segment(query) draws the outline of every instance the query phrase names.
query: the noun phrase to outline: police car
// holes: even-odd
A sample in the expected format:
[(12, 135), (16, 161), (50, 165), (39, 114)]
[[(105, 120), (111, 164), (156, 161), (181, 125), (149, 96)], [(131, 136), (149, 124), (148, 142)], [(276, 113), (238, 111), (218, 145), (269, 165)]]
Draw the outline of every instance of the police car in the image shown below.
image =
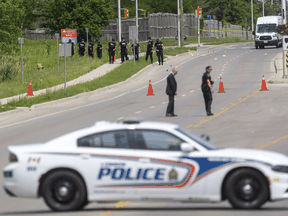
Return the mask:
[(288, 157), (282, 154), (260, 150), (229, 148), (218, 148), (205, 139), (195, 136), (177, 125), (166, 123), (138, 121), (129, 119), (122, 122), (98, 122), (91, 127), (76, 131), (52, 140), (44, 144), (38, 144), (18, 146), (8, 146), (10, 164), (4, 168), (4, 189), (10, 196), (28, 198), (43, 197), (46, 203), (53, 211), (68, 211), (80, 209), (90, 202), (112, 202), (122, 200), (149, 201), (154, 200), (188, 202), (218, 202), (228, 199), (234, 208), (250, 209), (258, 208), (266, 202), (288, 198)]

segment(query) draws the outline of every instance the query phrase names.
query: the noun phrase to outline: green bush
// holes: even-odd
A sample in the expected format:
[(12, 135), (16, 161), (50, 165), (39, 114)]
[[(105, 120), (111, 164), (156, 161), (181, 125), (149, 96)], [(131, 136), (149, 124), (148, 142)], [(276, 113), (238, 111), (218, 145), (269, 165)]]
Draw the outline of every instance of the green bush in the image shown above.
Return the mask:
[(16, 80), (19, 70), (19, 68), (17, 64), (17, 62), (14, 57), (8, 56), (0, 56), (1, 57), (0, 64), (0, 83), (6, 81), (12, 80)]

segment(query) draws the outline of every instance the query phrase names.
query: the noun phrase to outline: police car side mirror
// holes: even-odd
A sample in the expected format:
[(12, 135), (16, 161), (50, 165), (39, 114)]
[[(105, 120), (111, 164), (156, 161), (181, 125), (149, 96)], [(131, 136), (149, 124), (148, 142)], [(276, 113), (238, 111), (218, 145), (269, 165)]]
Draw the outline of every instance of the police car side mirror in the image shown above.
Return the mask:
[(194, 148), (191, 144), (185, 143), (181, 143), (180, 147), (181, 149), (181, 151), (186, 152), (190, 152), (194, 150)]

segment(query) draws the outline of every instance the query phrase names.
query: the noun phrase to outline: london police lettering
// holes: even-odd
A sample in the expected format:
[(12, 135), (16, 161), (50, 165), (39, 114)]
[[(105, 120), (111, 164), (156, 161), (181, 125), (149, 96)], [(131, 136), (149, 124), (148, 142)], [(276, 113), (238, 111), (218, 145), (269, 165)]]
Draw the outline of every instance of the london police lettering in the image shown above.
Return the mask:
[(137, 180), (141, 179), (146, 180), (164, 180), (163, 175), (164, 177), (166, 169), (162, 168), (154, 169), (155, 168), (138, 169), (136, 173), (132, 174), (132, 169), (130, 168), (105, 168), (101, 168), (99, 172), (98, 179), (103, 179), (103, 177), (107, 176), (113, 180), (121, 180), (119, 179), (128, 180)]

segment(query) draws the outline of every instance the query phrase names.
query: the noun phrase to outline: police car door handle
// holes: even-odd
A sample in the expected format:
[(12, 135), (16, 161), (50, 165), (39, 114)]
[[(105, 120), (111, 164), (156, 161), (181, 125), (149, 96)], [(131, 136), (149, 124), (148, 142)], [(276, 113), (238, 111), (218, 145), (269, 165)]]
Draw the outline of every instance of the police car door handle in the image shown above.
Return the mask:
[(90, 155), (88, 154), (81, 154), (81, 159), (90, 159)]
[(141, 158), (140, 157), (139, 162), (144, 163), (149, 163), (150, 161), (150, 159), (148, 158)]

